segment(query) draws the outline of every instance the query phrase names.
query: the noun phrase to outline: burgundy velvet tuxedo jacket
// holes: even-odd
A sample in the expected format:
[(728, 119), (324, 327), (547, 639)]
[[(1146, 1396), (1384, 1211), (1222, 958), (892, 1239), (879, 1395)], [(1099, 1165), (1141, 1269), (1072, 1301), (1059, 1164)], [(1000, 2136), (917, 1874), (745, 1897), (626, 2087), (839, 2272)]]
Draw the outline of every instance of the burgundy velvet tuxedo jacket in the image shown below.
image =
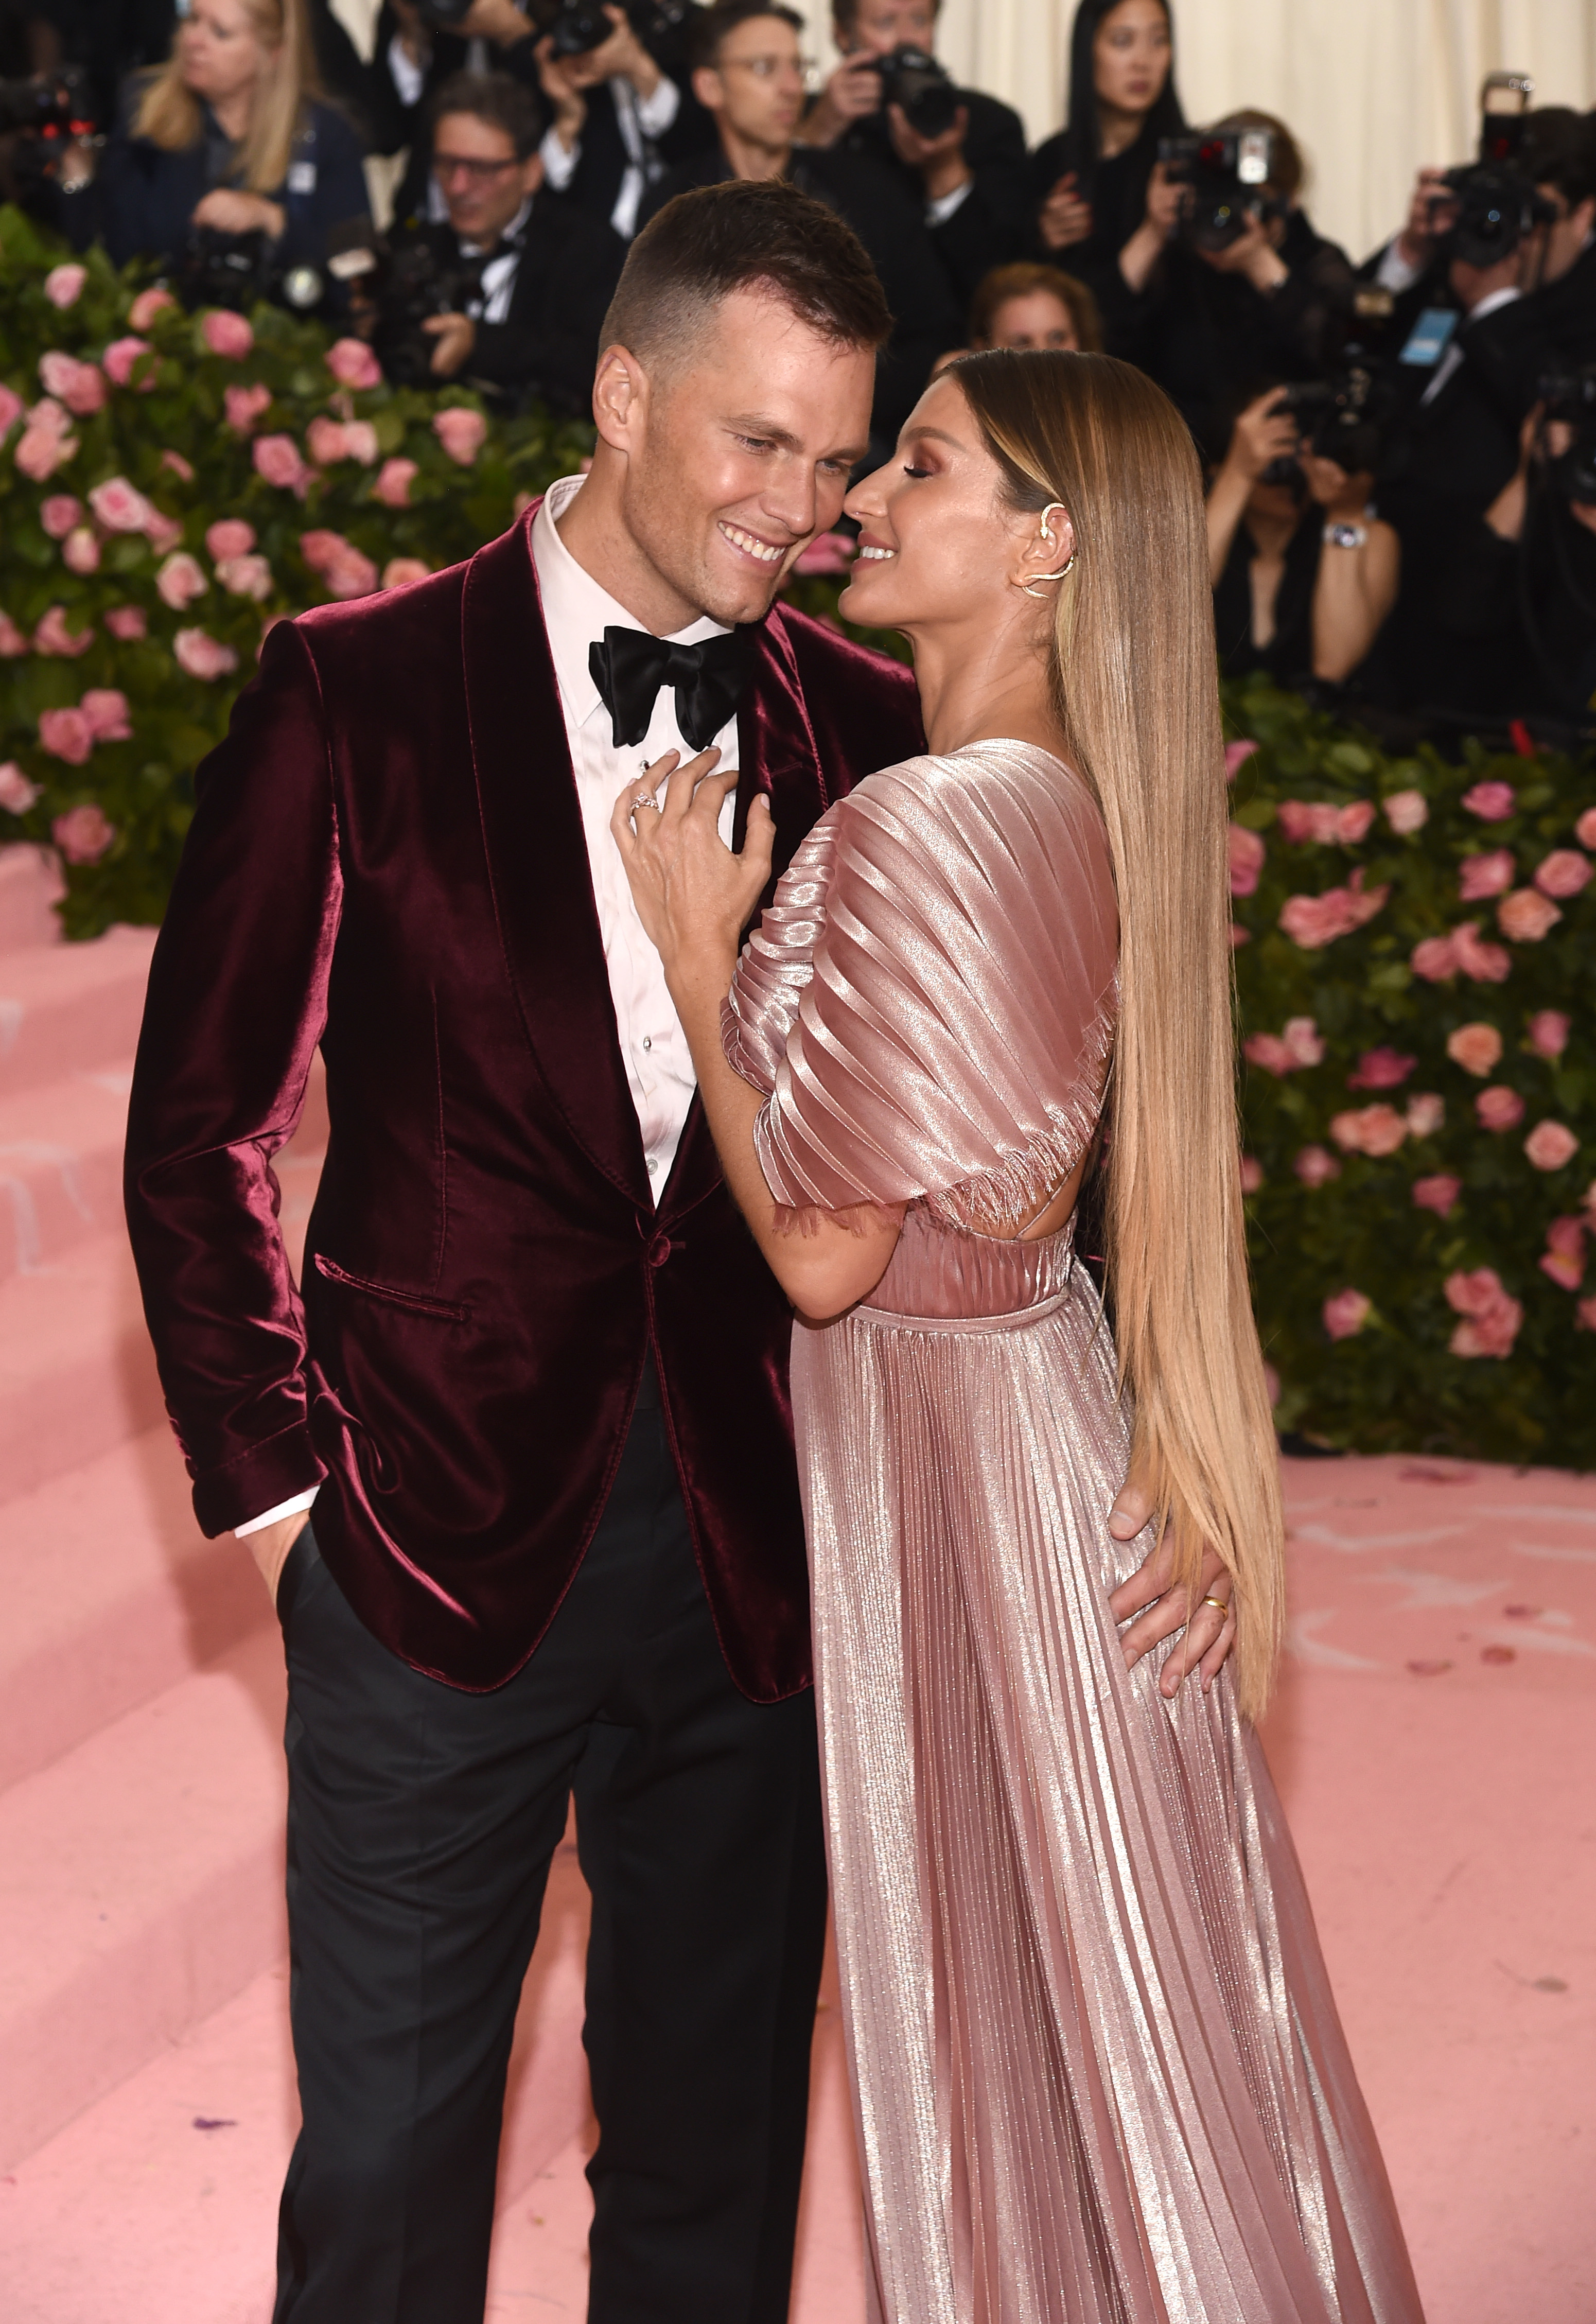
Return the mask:
[[(530, 1655), (570, 1582), (604, 1507), (651, 1346), (706, 1588), (732, 1676), (753, 1700), (778, 1700), (809, 1681), (807, 1574), (786, 1376), (790, 1311), (731, 1202), (697, 1100), (656, 1214), (615, 1028), (573, 774), (530, 551), (531, 512), (465, 565), (411, 586), (277, 625), (224, 741), (199, 770), (196, 815), (154, 959), (130, 1110), (125, 1194), (147, 1315), (202, 1529), (214, 1536), (320, 1480), (315, 1534), (328, 1565), (367, 1628), (408, 1663), (466, 1690), (494, 1689)], [(779, 872), (831, 798), (866, 773), (924, 747), (909, 673), (780, 608), (761, 628), (740, 722), (738, 840), (756, 787), (772, 800)], [(325, 1054), (331, 1134), (299, 1291), (278, 1234), (272, 1156), (294, 1131), (316, 1045)]]

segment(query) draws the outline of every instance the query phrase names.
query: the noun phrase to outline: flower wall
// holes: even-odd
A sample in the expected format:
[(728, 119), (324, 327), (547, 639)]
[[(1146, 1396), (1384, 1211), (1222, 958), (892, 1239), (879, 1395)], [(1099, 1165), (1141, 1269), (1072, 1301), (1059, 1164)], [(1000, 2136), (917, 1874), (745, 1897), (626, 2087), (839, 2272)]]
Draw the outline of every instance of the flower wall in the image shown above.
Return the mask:
[(311, 605), (399, 585), (462, 558), (510, 523), (519, 502), (585, 458), (592, 430), (536, 416), (491, 422), (469, 393), (447, 388), (436, 395), (390, 387), (364, 345), (263, 306), (249, 319), (220, 309), (190, 316), (163, 290), (116, 273), (101, 254), (65, 262), (14, 209), (0, 218), (0, 839), (53, 843), (66, 865), (68, 934), (91, 936), (115, 921), (159, 918), (190, 814), (192, 769), (225, 731), (234, 695), (253, 672), (266, 628)]

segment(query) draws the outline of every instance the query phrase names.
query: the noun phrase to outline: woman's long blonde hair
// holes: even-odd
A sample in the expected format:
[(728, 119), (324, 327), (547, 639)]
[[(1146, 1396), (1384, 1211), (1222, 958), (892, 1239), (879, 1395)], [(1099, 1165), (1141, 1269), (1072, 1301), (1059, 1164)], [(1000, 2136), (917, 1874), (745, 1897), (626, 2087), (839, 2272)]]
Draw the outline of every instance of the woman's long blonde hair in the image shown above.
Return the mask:
[(1107, 1251), (1121, 1378), (1133, 1407), (1133, 1460), (1171, 1524), (1181, 1573), (1194, 1577), (1206, 1541), (1234, 1576), (1239, 1692), (1243, 1710), (1257, 1717), (1268, 1699), (1283, 1623), (1283, 1527), (1276, 1438), (1250, 1294), (1241, 1193), (1227, 861), (1227, 803), (1203, 493), (1197, 451), (1174, 405), (1143, 373), (1103, 355), (997, 351), (962, 358), (951, 370), (1003, 475), (1006, 499), (1025, 511), (1061, 503), (1074, 523), (1077, 563), (1059, 591), (1050, 659), (1054, 697), (1069, 761), (1093, 788), (1106, 826), (1119, 903), (1121, 1007), (1112, 1074), (1105, 1198)]
[[(238, 146), (235, 184), (243, 189), (271, 196), (283, 184), (306, 99), (320, 95), (305, 0), (242, 0), (245, 12), (267, 61), (254, 90), (248, 130)], [(202, 104), (182, 78), (179, 41), (175, 38), (168, 61), (151, 75), (143, 91), (134, 123), (134, 134), (166, 150), (185, 150), (202, 137)]]

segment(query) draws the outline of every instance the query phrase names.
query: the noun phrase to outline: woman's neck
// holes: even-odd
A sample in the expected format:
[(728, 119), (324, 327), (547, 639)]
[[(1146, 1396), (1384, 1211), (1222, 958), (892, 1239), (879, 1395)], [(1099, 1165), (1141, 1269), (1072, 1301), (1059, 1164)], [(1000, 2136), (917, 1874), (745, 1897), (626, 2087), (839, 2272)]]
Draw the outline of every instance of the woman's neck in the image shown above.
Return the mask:
[(1289, 518), (1248, 510), (1244, 515), (1244, 523), (1257, 556), (1268, 561), (1282, 557), (1295, 536), (1301, 521), (1300, 511)]
[(1130, 149), (1140, 134), (1148, 117), (1147, 112), (1124, 110), (1098, 98), (1096, 110), (1100, 159), (1107, 161)]
[(1004, 738), (1034, 743), (1057, 754), (1063, 744), (1050, 696), (1045, 656), (1035, 638), (1004, 640), (994, 650), (988, 642), (963, 637), (915, 639), (915, 669), (928, 749), (939, 756), (977, 742)]
[(241, 90), (235, 91), (224, 97), (208, 100), (210, 109), (219, 126), (233, 143), (237, 144), (246, 136), (250, 124), (254, 92), (253, 84)]

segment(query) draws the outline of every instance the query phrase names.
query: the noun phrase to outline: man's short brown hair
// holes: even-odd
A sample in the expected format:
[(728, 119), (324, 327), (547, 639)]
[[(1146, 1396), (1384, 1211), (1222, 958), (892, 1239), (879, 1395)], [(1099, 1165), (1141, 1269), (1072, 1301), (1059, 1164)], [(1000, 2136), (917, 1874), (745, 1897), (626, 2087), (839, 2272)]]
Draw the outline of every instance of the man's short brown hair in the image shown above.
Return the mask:
[(1015, 261), (992, 270), (978, 285), (970, 311), (969, 334), (973, 346), (984, 346), (990, 339), (998, 310), (1010, 300), (1045, 292), (1056, 298), (1072, 318), (1080, 352), (1103, 352), (1104, 341), (1101, 313), (1095, 296), (1087, 285), (1059, 269), (1041, 262)]
[(737, 290), (765, 289), (816, 334), (838, 345), (877, 350), (890, 337), (893, 321), (871, 260), (852, 229), (830, 208), (783, 180), (731, 180), (683, 193), (666, 204), (632, 244), (618, 287), (602, 329), (601, 346), (623, 345), (648, 364), (669, 364), (687, 351), (722, 300)]

